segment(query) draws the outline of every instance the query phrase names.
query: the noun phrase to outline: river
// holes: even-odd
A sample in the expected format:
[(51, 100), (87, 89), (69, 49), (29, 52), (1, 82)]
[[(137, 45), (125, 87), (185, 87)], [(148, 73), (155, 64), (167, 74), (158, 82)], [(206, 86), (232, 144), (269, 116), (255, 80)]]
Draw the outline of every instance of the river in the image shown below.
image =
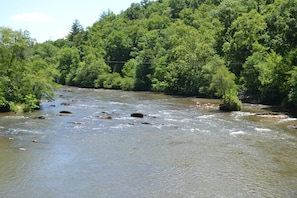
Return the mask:
[[(245, 104), (243, 112), (222, 113), (212, 107), (219, 101), (194, 98), (186, 98), (146, 92), (128, 92), (111, 90), (68, 88), (64, 88), (58, 91), (55, 101), (42, 103), (42, 110), (25, 114), (4, 113), (0, 114), (0, 197), (6, 198), (73, 197), (199, 197), (207, 198), (236, 197), (297, 197), (297, 130), (286, 127), (297, 122), (294, 118), (272, 120), (256, 117), (250, 110), (261, 109), (262, 106)], [(135, 112), (146, 114), (143, 118), (136, 118), (129, 115)], [(58, 116), (61, 110), (72, 112), (71, 116)], [(46, 119), (34, 119), (42, 115)], [(111, 119), (104, 119), (108, 115)]]

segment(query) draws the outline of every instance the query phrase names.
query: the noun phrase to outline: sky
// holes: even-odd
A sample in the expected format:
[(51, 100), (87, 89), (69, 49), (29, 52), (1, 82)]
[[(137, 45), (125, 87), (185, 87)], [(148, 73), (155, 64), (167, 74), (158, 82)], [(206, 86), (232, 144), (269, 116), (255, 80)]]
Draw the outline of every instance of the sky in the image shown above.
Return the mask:
[(78, 19), (81, 25), (85, 28), (93, 25), (100, 17), (103, 12), (109, 10), (116, 14), (118, 14), (130, 7), (131, 3), (140, 3), (141, 0), (1, 0), (0, 13), (0, 27), (6, 27), (15, 30), (26, 30), (30, 32), (30, 37), (36, 39), (39, 43), (49, 40), (55, 40), (59, 38), (63, 38), (68, 34), (75, 19)]

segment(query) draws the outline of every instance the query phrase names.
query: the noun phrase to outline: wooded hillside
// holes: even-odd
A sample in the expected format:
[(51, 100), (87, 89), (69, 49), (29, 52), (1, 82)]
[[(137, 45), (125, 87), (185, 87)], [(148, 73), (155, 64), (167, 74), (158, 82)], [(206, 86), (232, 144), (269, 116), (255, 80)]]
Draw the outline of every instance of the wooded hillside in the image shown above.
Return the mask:
[(143, 0), (139, 3), (133, 3), (128, 9), (117, 15), (109, 11), (102, 13), (100, 17), (91, 27), (83, 28), (77, 19), (72, 25), (68, 37), (54, 41), (49, 41), (35, 46), (34, 57), (40, 57), (40, 61), (54, 66), (60, 74), (55, 77), (56, 82), (72, 86), (132, 90), (149, 90), (171, 94), (210, 97), (222, 97), (226, 103), (230, 102), (240, 106), (237, 96), (239, 90), (241, 98), (248, 101), (297, 107), (297, 0), (161, 0), (155, 1)]

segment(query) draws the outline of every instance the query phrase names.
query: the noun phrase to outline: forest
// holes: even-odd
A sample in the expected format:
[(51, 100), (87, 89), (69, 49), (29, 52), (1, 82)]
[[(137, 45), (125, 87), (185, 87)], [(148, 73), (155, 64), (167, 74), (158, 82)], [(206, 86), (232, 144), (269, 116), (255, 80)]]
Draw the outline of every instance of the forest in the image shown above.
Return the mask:
[(73, 24), (69, 24), (70, 31), (66, 38), (38, 43), (31, 38), (28, 31), (15, 31), (4, 27), (0, 28), (0, 111), (10, 110), (15, 111), (21, 110), (30, 111), (39, 107), (39, 103), (42, 98), (53, 99), (55, 89), (61, 85), (65, 85), (89, 88), (119, 89), (123, 90), (163, 92), (167, 94), (214, 98), (222, 98), (221, 110), (240, 110), (241, 101), (246, 102), (280, 105), (297, 109), (297, 0), (159, 0), (155, 1), (143, 0), (139, 3), (132, 3), (129, 8), (116, 15), (110, 9), (98, 15), (98, 19), (91, 27), (83, 28), (78, 19), (74, 20)]

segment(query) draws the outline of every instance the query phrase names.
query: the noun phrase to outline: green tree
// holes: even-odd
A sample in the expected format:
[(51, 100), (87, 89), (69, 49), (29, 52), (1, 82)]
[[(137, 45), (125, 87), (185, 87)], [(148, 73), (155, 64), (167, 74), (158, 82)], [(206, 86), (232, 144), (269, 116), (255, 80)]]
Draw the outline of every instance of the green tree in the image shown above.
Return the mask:
[(53, 42), (49, 41), (48, 41), (41, 44), (38, 43), (35, 45), (33, 54), (34, 58), (40, 58), (44, 60), (49, 63), (55, 64), (55, 58), (59, 50), (59, 48), (54, 45)]
[[(211, 9), (206, 5), (200, 7), (197, 12), (201, 12), (194, 16), (193, 25), (198, 27), (188, 26), (178, 20), (165, 30), (167, 39), (165, 49), (168, 49), (167, 54), (168, 61), (167, 74), (165, 78), (165, 83), (161, 83), (167, 86), (165, 90), (170, 93), (192, 95), (200, 95), (207, 96), (210, 92), (209, 87), (212, 76), (217, 66), (212, 64), (217, 57), (215, 49), (217, 33), (220, 29), (220, 24), (218, 20), (213, 20), (211, 16), (205, 14)], [(199, 23), (198, 16), (201, 15), (207, 16), (202, 23)], [(157, 70), (161, 72), (166, 70)]]
[(53, 91), (56, 87), (53, 81), (54, 77), (55, 69), (49, 64), (47, 62), (33, 56), (34, 49), (35, 45), (34, 40), (29, 37), (29, 32), (15, 31), (8, 28), (0, 28), (0, 93), (0, 107), (1, 111), (7, 110), (18, 111), (30, 111), (39, 107), (39, 102), (41, 98), (53, 99)]
[(254, 66), (259, 71), (259, 75), (258, 78), (261, 83), (259, 87), (261, 94), (260, 96), (261, 102), (272, 104), (281, 104), (282, 101), (285, 97), (286, 93), (285, 93), (287, 90), (285, 82), (286, 82), (287, 70), (286, 66), (283, 64), (282, 60), (282, 56), (276, 54), (273, 50), (263, 56), (265, 57), (264, 61)]
[(213, 76), (212, 81), (210, 87), (215, 90), (215, 92), (216, 96), (224, 98), (222, 104), (220, 104), (220, 110), (225, 111), (239, 111), (241, 108), (241, 103), (238, 98), (237, 94), (238, 94), (237, 90), (237, 86), (235, 82), (235, 75), (228, 70), (226, 66), (220, 66), (215, 75)]
[(229, 41), (224, 44), (224, 52), (225, 52), (229, 62), (229, 67), (231, 72), (235, 73), (235, 75), (239, 76), (242, 69), (242, 66), (248, 56), (252, 55), (252, 47), (255, 42), (261, 42), (264, 32), (267, 27), (264, 17), (255, 10), (252, 10), (248, 13), (244, 13), (234, 21), (228, 31)]
[(134, 90), (135, 88), (135, 87), (136, 69), (138, 65), (138, 62), (134, 59), (130, 59), (130, 60), (126, 62), (122, 70), (123, 78), (124, 76), (122, 83), (123, 83), (121, 87), (122, 87), (123, 90)]
[(79, 21), (76, 19), (73, 23), (71, 27), (71, 29), (68, 35), (67, 40), (70, 41), (66, 43), (68, 47), (74, 47), (79, 50), (80, 60), (83, 60), (84, 55), (85, 55), (83, 47), (85, 42), (86, 42), (88, 36), (88, 32), (86, 31), (84, 31), (84, 29), (81, 25)]
[(247, 60), (243, 66), (242, 77), (243, 82), (243, 86), (252, 100), (264, 103), (276, 104), (280, 104), (287, 94), (288, 90), (286, 85), (287, 73), (290, 69), (284, 64), (282, 56), (276, 53), (272, 50), (268, 51), (268, 49), (261, 45), (256, 42), (253, 46), (254, 50), (253, 54), (247, 58)]
[(73, 80), (74, 84), (75, 84), (81, 87), (85, 87), (90, 88), (95, 87), (95, 80), (96, 80), (102, 75), (106, 74), (110, 72), (110, 67), (106, 65), (106, 64), (102, 58), (101, 59), (97, 59), (93, 56), (92, 55), (88, 55), (85, 60), (85, 61), (80, 63), (79, 67), (77, 68), (75, 76)]
[(132, 3), (128, 9), (124, 12), (124, 14), (129, 20), (133, 20), (140, 19), (142, 16), (142, 8), (141, 4), (137, 3)]
[(73, 80), (75, 76), (76, 72), (77, 67), (78, 68), (80, 60), (79, 55), (79, 53), (78, 49), (74, 48), (67, 47), (63, 47), (59, 52), (57, 55), (58, 64), (57, 67), (58, 71), (59, 69), (60, 75), (58, 81), (59, 84), (68, 85), (74, 85)]
[(248, 100), (254, 101), (258, 101), (259, 103), (261, 93), (259, 89), (261, 85), (260, 78), (259, 80), (260, 71), (255, 66), (265, 61), (265, 55), (268, 48), (263, 46), (258, 43), (254, 43), (253, 46), (253, 53), (251, 56), (247, 57), (246, 61), (243, 65), (243, 69), (241, 72), (241, 82), (243, 86), (243, 89), (247, 92), (245, 93), (250, 99)]
[(95, 81), (101, 76), (107, 73), (110, 73), (110, 68), (105, 62), (104, 57), (106, 53), (104, 48), (103, 47), (104, 42), (101, 38), (101, 36), (100, 32), (98, 32), (96, 28), (91, 28), (88, 33), (88, 39), (84, 44), (82, 47), (84, 52), (84, 54), (83, 61), (80, 62), (75, 72), (75, 75), (73, 79), (73, 83), (78, 86), (82, 87), (86, 87), (90, 88), (95, 87)]
[(274, 3), (269, 5), (264, 12), (264, 15), (268, 25), (267, 30), (269, 37), (269, 44), (276, 52), (276, 53), (280, 54), (284, 56), (292, 49), (296, 48), (297, 44), (297, 27), (296, 23), (297, 19), (297, 0), (280, 0), (278, 1), (274, 1)]
[(183, 10), (186, 6), (186, 0), (169, 0), (169, 5), (171, 9), (171, 17), (174, 18), (179, 18), (179, 14), (181, 10)]
[(72, 25), (71, 28), (71, 29), (68, 35), (68, 40), (70, 40), (72, 42), (76, 41), (74, 40), (77, 35), (81, 34), (84, 30), (78, 19), (75, 19), (75, 20)]

